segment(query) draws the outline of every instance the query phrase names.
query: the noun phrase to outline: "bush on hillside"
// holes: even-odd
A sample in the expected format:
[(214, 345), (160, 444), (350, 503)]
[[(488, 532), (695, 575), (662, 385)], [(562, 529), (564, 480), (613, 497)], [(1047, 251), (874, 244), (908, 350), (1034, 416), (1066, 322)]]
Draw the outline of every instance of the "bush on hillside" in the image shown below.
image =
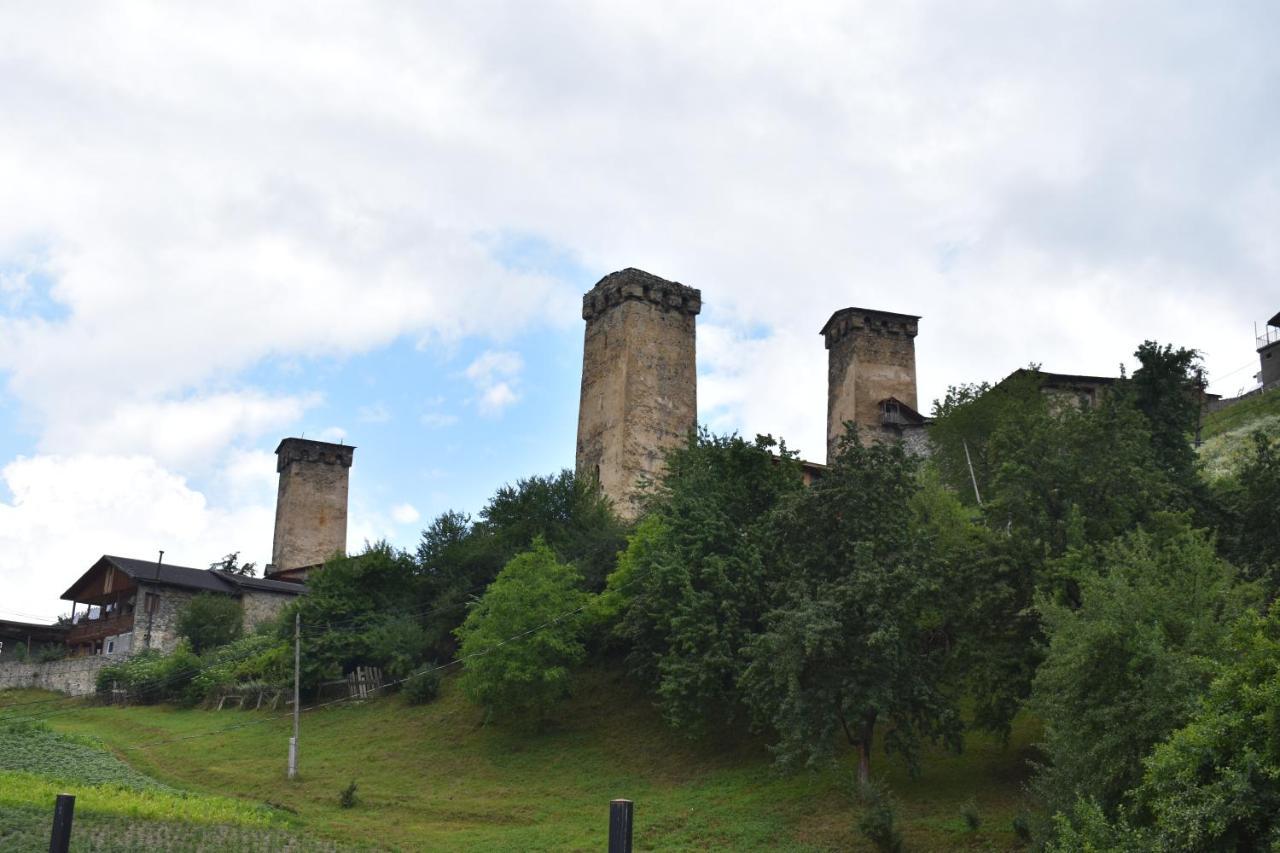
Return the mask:
[(256, 633), (215, 649), (203, 656), (201, 671), (193, 678), (191, 690), (197, 700), (211, 701), (221, 694), (249, 684), (260, 686), (264, 690), (291, 688), (293, 672), (293, 653), (292, 644), (271, 635)]
[(465, 666), (460, 683), (469, 699), (484, 707), (488, 719), (510, 719), (534, 726), (544, 721), (548, 713), (570, 690), (570, 668), (586, 656), (581, 640), (587, 595), (578, 588), (582, 578), (573, 568), (557, 561), (551, 549), (539, 539), (531, 550), (511, 560), (469, 614), (457, 633)]
[(1255, 587), (1238, 583), (1234, 569), (1217, 557), (1208, 534), (1191, 528), (1183, 515), (1166, 515), (1108, 545), (1074, 552), (1066, 561), (1079, 583), (1079, 608), (1042, 600), (1040, 605), (1049, 637), (1048, 653), (1036, 676), (1031, 707), (1044, 720), (1048, 764), (1039, 771), (1036, 786), (1052, 811), (1069, 811), (1081, 797), (1111, 816), (1128, 791), (1142, 779), (1142, 758), (1159, 742), (1190, 718), (1208, 685), (1223, 651), (1232, 621), (1258, 599)]
[(200, 694), (192, 689), (192, 682), (201, 667), (200, 660), (183, 640), (172, 653), (166, 655), (156, 650), (146, 650), (120, 663), (102, 668), (96, 676), (96, 686), (99, 696), (110, 697), (114, 685), (125, 690), (129, 701), (140, 704), (153, 704), (166, 701), (185, 706), (193, 705), (200, 700)]
[(414, 674), (405, 681), (402, 690), (407, 700), (409, 705), (419, 705), (431, 702), (438, 696), (442, 679), (440, 671), (433, 665), (428, 668)]
[(195, 654), (199, 654), (231, 642), (241, 636), (243, 625), (243, 613), (240, 603), (231, 597), (214, 593), (199, 593), (191, 599), (179, 614), (176, 627), (179, 636), (186, 638)]

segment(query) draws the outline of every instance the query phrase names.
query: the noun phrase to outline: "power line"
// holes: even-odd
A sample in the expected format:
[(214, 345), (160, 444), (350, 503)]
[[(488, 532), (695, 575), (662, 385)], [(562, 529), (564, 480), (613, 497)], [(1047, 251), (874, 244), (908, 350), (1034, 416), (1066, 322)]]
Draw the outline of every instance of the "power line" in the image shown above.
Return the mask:
[[(70, 713), (83, 710), (82, 697), (55, 697), (47, 699), (34, 699), (30, 702), (21, 702), (0, 706), (0, 721), (9, 722), (32, 722), (46, 720), (61, 713)], [(516, 640), (524, 638), (541, 630), (576, 615), (590, 606), (590, 602), (561, 614), (530, 629), (502, 640), (491, 647), (460, 657), (441, 665), (415, 671), (403, 678), (383, 684), (383, 689), (401, 684), (417, 676), (446, 669), (477, 657), (481, 657)], [(27, 716), (9, 717), (4, 715), (4, 711), (14, 707), (20, 707), (59, 702), (77, 702), (77, 706)], [(196, 670), (190, 677), (193, 678), (216, 667), (239, 661), (249, 660), (253, 653), (249, 653), (245, 656), (224, 661), (213, 662)], [(176, 672), (167, 679), (157, 681), (156, 688), (172, 685), (187, 677), (188, 672)], [(303, 712), (312, 711), (346, 701), (351, 701), (352, 697), (343, 697), (334, 701), (317, 704), (308, 708), (302, 708)], [(646, 575), (639, 575), (616, 588), (621, 590), (639, 582)], [(338, 629), (324, 629), (317, 632), (314, 636), (340, 632)], [(89, 667), (76, 671), (86, 672), (101, 669), (101, 667)], [(240, 724), (230, 727), (227, 731), (260, 721), (251, 721), (250, 724)], [(456, 605), (438, 608), (438, 611), (448, 610)], [(207, 734), (217, 734), (219, 730)], [(204, 735), (187, 735), (191, 736), (206, 736)]]

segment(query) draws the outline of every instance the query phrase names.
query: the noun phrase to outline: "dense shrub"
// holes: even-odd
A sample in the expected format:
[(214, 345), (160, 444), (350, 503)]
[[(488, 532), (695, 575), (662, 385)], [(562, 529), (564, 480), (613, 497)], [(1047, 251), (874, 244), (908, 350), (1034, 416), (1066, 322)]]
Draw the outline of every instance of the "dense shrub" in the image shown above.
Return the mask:
[(897, 815), (896, 804), (888, 790), (883, 785), (872, 783), (860, 784), (860, 794), (863, 804), (863, 810), (858, 822), (858, 830), (882, 853), (900, 853), (903, 848), (903, 838), (897, 826)]
[(129, 701), (142, 704), (152, 704), (166, 701), (189, 706), (199, 701), (200, 693), (192, 688), (192, 682), (200, 668), (201, 662), (184, 640), (172, 653), (165, 655), (156, 650), (146, 650), (118, 664), (105, 667), (97, 673), (96, 686), (99, 695), (110, 696), (114, 684), (126, 691)]
[(193, 678), (191, 691), (200, 700), (209, 701), (229, 689), (250, 684), (258, 685), (265, 689), (283, 689), (291, 686), (293, 673), (293, 651), (290, 643), (267, 634), (254, 634), (213, 650), (202, 657), (202, 670)]
[(439, 670), (433, 666), (409, 677), (404, 683), (402, 691), (410, 705), (419, 705), (431, 702), (438, 696), (441, 684), (442, 678)]
[(581, 578), (573, 568), (558, 562), (550, 548), (539, 540), (530, 551), (518, 556), (509, 562), (457, 631), (465, 668), (461, 677), (462, 688), (471, 700), (484, 707), (489, 719), (506, 718), (532, 725), (542, 722), (555, 704), (569, 692), (570, 668), (586, 655), (581, 640), (584, 618), (579, 611), (586, 608), (587, 595), (579, 589)]
[(1142, 775), (1142, 760), (1152, 747), (1189, 719), (1212, 676), (1232, 623), (1256, 597), (1251, 587), (1237, 585), (1234, 569), (1219, 559), (1207, 534), (1191, 529), (1184, 517), (1169, 515), (1104, 547), (1079, 551), (1068, 559), (1071, 573), (1078, 579), (1080, 604), (1077, 609), (1045, 600), (1040, 602), (1050, 639), (1047, 657), (1036, 675), (1032, 707), (1044, 720), (1048, 765), (1040, 770), (1036, 785), (1052, 811), (1067, 810), (1081, 797), (1110, 815)]
[(188, 640), (193, 651), (198, 654), (231, 642), (241, 636), (243, 624), (243, 613), (240, 603), (231, 597), (214, 593), (199, 593), (180, 612), (176, 625), (177, 633)]

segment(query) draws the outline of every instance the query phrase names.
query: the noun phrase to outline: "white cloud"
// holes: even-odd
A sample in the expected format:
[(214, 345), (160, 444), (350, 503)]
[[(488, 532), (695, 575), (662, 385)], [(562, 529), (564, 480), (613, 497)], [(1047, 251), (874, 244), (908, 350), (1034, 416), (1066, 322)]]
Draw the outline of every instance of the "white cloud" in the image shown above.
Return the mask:
[(13, 496), (9, 503), (0, 502), (0, 578), (4, 578), (4, 607), (52, 619), (70, 606), (55, 597), (104, 553), (152, 559), (163, 548), (166, 562), (202, 568), (228, 552), (240, 551), (243, 558), (263, 564), (269, 558), (275, 509), (269, 503), (241, 500), (233, 507), (214, 507), (182, 478), (143, 456), (81, 454), (74, 456), (40, 456), (16, 459), (0, 470), (0, 475)]
[(515, 387), (524, 367), (523, 359), (518, 353), (509, 351), (489, 350), (477, 357), (465, 370), (466, 377), (473, 383), (479, 394), (477, 406), (481, 413), (488, 416), (497, 416), (521, 398)]
[(459, 418), (455, 415), (446, 413), (432, 412), (421, 415), (420, 422), (425, 426), (432, 428), (441, 428), (453, 425), (458, 422)]
[(330, 426), (321, 430), (318, 436), (318, 440), (334, 443), (344, 442), (348, 434), (344, 428), (336, 426)]
[(318, 395), (270, 397), (255, 390), (157, 401), (122, 401), (84, 420), (58, 420), (51, 424), (42, 438), (41, 445), (44, 450), (62, 453), (149, 455), (161, 464), (185, 469), (202, 468), (220, 461), (219, 454), (233, 441), (277, 433), (299, 420), (305, 411), (321, 402)]
[(363, 423), (376, 424), (388, 423), (393, 418), (389, 408), (385, 403), (379, 402), (369, 405), (360, 407), (357, 413), (358, 420)]
[[(579, 287), (507, 261), (487, 234), (530, 234), (568, 252), (596, 274), (634, 264), (702, 289), (702, 412), (716, 427), (783, 433), (810, 456), (821, 454), (826, 359), (817, 331), (831, 311), (851, 304), (924, 315), (917, 344), (922, 410), (952, 382), (998, 377), (1033, 360), (1066, 372), (1110, 372), (1146, 337), (1200, 347), (1230, 393), (1253, 361), (1251, 321), (1270, 315), (1280, 268), (1280, 150), (1276, 146), (1274, 10), (1270, 5), (1040, 4), (737, 3), (728, 17), (719, 3), (347, 4), (336, 15), (306, 3), (217, 5), (0, 5), (0, 113), (6, 116), (0, 162), (0, 369), (11, 402), (42, 455), (4, 468), (25, 489), (38, 458), (69, 496), (67, 523), (150, 550), (152, 523), (91, 502), (103, 459), (134, 459), (138, 483), (117, 496), (122, 506), (168, 494), (166, 475), (203, 473), (225, 507), (186, 514), (232, 541), (238, 505), (262, 508), (271, 477), (246, 447), (297, 422), (315, 404), (302, 365), (379, 348), (399, 338), (452, 350), (471, 337), (492, 348), (467, 369), (476, 410), (498, 415), (521, 397), (522, 361), (506, 341), (532, 326), (577, 337)], [(71, 536), (53, 513), (0, 505), (0, 541), (23, 544), (1, 559), (0, 584), (52, 572)], [(245, 372), (268, 360), (297, 369), (295, 390), (284, 396), (250, 388)], [(353, 514), (355, 537), (383, 535), (391, 524)], [(460, 416), (431, 409), (421, 423), (445, 427)], [(63, 506), (50, 494), (21, 507)]]
[(417, 509), (412, 505), (408, 503), (402, 503), (395, 506), (391, 509), (391, 517), (397, 524), (406, 525), (414, 524), (419, 521), (420, 515)]

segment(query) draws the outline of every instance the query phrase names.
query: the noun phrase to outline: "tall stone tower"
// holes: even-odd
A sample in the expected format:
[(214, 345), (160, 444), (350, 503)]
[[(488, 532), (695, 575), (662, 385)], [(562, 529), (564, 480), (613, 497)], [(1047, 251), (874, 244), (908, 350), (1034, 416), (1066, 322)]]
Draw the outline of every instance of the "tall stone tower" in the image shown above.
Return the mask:
[(603, 277), (583, 298), (583, 318), (586, 323), (576, 459), (577, 476), (596, 478), (620, 515), (632, 519), (638, 512), (632, 501), (639, 478), (660, 473), (664, 450), (680, 445), (697, 423), (695, 319), (701, 308), (700, 291), (630, 267)]
[(918, 316), (851, 307), (836, 311), (821, 330), (829, 356), (828, 381), (827, 453), (829, 463), (833, 459), (838, 439), (844, 434), (844, 422), (855, 422), (863, 440), (881, 441), (903, 437), (904, 430), (923, 435), (916, 427), (923, 427), (924, 420), (917, 411), (917, 389), (914, 340), (917, 334)]
[(299, 438), (285, 438), (276, 449), (279, 480), (272, 562), (265, 573), (271, 577), (284, 580), (305, 580), (308, 569), (314, 569), (336, 553), (345, 553), (346, 547), (349, 472), (355, 447)]

